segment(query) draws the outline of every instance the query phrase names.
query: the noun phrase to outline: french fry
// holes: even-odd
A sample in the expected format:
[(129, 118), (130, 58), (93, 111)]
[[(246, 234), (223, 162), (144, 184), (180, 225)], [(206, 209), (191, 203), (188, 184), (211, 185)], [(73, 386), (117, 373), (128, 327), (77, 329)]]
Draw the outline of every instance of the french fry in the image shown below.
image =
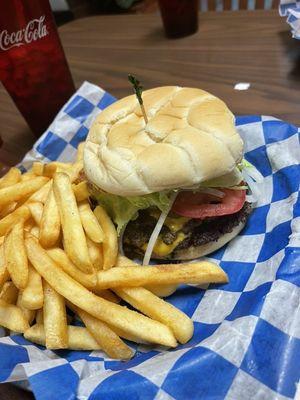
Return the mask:
[(117, 288), (114, 290), (117, 295), (147, 316), (165, 324), (173, 331), (175, 337), (180, 343), (184, 344), (192, 337), (194, 329), (192, 320), (185, 314), (171, 304), (168, 303), (156, 296), (148, 290), (143, 288), (130, 288)]
[(37, 311), (36, 316), (36, 324), (37, 324), (43, 325), (44, 322), (43, 309), (41, 309)]
[(44, 206), (44, 209), (42, 215), (40, 227), (40, 236), (39, 238), (40, 242), (44, 248), (48, 248), (54, 246), (58, 242), (60, 235), (60, 227), (61, 225), (59, 212), (54, 195), (52, 188), (48, 194), (48, 196)]
[(88, 330), (102, 349), (106, 352), (109, 357), (116, 359), (129, 359), (133, 357), (133, 352), (130, 347), (125, 344), (120, 338), (108, 325), (94, 317), (82, 310), (77, 307), (70, 307), (77, 313)]
[(160, 285), (167, 284), (189, 283), (194, 284), (217, 283), (224, 283), (229, 282), (226, 273), (218, 266), (213, 263), (204, 261), (202, 262), (183, 264), (168, 264), (152, 266), (146, 266), (116, 267), (106, 271), (99, 271), (97, 274), (98, 279), (97, 286), (99, 289), (103, 289), (129, 286), (130, 287), (144, 286), (151, 284), (156, 284)]
[(65, 301), (63, 297), (58, 293), (45, 281), (43, 282), (44, 292), (44, 304), (43, 311), (44, 317), (45, 339), (46, 347), (49, 349), (57, 349), (68, 348), (68, 342), (67, 321), (66, 314)]
[(30, 326), (35, 318), (36, 312), (35, 310), (30, 310), (22, 306), (22, 299), (23, 291), (19, 291), (16, 305), (22, 312), (25, 318)]
[[(6, 266), (4, 252), (4, 248), (3, 243), (0, 247), (0, 288), (2, 288), (6, 281), (8, 281), (10, 277)], [(97, 279), (96, 276), (95, 278)]]
[(5, 301), (0, 299), (0, 325), (12, 331), (18, 332), (22, 333), (26, 331), (29, 327), (28, 321), (27, 321), (22, 312), (21, 309), (14, 305), (6, 303)]
[(74, 279), (87, 288), (91, 289), (95, 287), (97, 282), (97, 278), (96, 273), (86, 274), (79, 270), (72, 262), (67, 255), (62, 249), (58, 248), (47, 249), (47, 254), (54, 260), (57, 265), (61, 267), (64, 271)]
[(21, 220), (27, 221), (31, 216), (30, 209), (26, 206), (21, 206), (14, 211), (10, 214), (0, 220), (0, 236), (4, 236), (13, 226)]
[(39, 176), (43, 176), (44, 168), (44, 164), (40, 162), (33, 162), (32, 168), (31, 170), (35, 175)]
[(51, 189), (52, 185), (52, 179), (51, 179), (38, 190), (34, 193), (28, 198), (27, 203), (34, 202), (40, 202), (43, 204), (45, 203), (50, 189)]
[(14, 226), (10, 232), (6, 237), (4, 243), (4, 258), (6, 266), (11, 278), (15, 285), (19, 289), (23, 289), (26, 287), (28, 280), (28, 262), (24, 242), (24, 223), (21, 221)]
[(30, 232), (33, 228), (34, 227), (36, 226), (34, 221), (32, 217), (26, 221), (24, 221), (24, 230), (28, 232)]
[(62, 165), (57, 165), (56, 172), (54, 173), (61, 173), (61, 172), (66, 174), (69, 176), (71, 183), (73, 183), (78, 180), (79, 177), (81, 172), (83, 169), (83, 162), (84, 161), (80, 160), (72, 164), (60, 163), (54, 162)]
[[(101, 350), (100, 346), (86, 328), (82, 327), (74, 326), (67, 326), (68, 339), (68, 349), (73, 350)], [(45, 333), (44, 326), (39, 324), (35, 324), (30, 328), (25, 331), (24, 337), (28, 340), (33, 342), (37, 344), (45, 346), (46, 342), (46, 337)]]
[(83, 154), (84, 150), (85, 142), (80, 142), (77, 148), (76, 162), (81, 162), (83, 159)]
[(115, 303), (119, 303), (121, 300), (117, 295), (109, 290), (105, 289), (106, 290), (100, 290), (96, 288), (92, 288), (91, 291), (98, 296), (99, 296), (111, 302)]
[(102, 245), (95, 243), (87, 237), (86, 238), (87, 244), (90, 258), (93, 266), (96, 270), (102, 270), (103, 266), (103, 254)]
[(44, 168), (43, 175), (50, 178), (53, 178), (57, 170), (57, 165), (54, 163), (48, 163), (50, 164), (46, 164)]
[(162, 298), (167, 297), (173, 294), (176, 290), (178, 286), (177, 284), (173, 285), (146, 285), (145, 288), (152, 292), (155, 295)]
[(38, 226), (34, 226), (29, 230), (28, 230), (30, 233), (38, 239), (39, 239), (40, 233), (40, 228)]
[(104, 239), (104, 233), (95, 215), (92, 211), (90, 207), (90, 205), (88, 201), (84, 201), (80, 203), (79, 202), (78, 208), (82, 224), (88, 238), (89, 237), (93, 242), (98, 243), (102, 243)]
[(85, 288), (73, 279), (62, 270), (56, 264), (34, 238), (27, 235), (25, 240), (28, 257), (33, 266), (52, 287), (65, 298), (78, 307), (93, 316), (100, 319), (111, 326), (115, 326), (148, 342), (160, 344), (172, 347), (176, 347), (176, 340), (170, 329), (166, 326), (143, 315), (116, 304), (112, 303), (97, 296)]
[(36, 177), (38, 176), (34, 173), (35, 172), (29, 171), (24, 173), (21, 176), (21, 182), (27, 182), (31, 180)]
[(31, 202), (26, 206), (29, 208), (33, 219), (38, 226), (40, 226), (42, 216), (43, 212), (43, 204), (39, 202)]
[(12, 202), (3, 207), (0, 212), (0, 219), (4, 218), (6, 216), (14, 211), (17, 207), (18, 203), (16, 202)]
[(59, 210), (63, 235), (65, 250), (71, 260), (82, 272), (89, 273), (93, 273), (93, 267), (90, 259), (84, 231), (82, 225), (75, 197), (73, 193), (69, 176), (64, 173), (56, 173), (53, 182), (53, 186), (56, 202)]
[(138, 336), (131, 333), (129, 333), (125, 331), (121, 328), (114, 327), (110, 326), (113, 331), (120, 337), (129, 341), (141, 344), (150, 344), (150, 343), (144, 340), (143, 340)]
[(120, 254), (119, 253), (116, 262), (115, 267), (123, 267), (134, 266), (138, 266), (141, 265), (137, 263), (125, 256)]
[(20, 305), (25, 308), (29, 310), (37, 310), (43, 307), (43, 297), (44, 299), (42, 281), (41, 277), (31, 265), (29, 265), (28, 283), (22, 293)]
[(109, 269), (115, 265), (117, 259), (118, 251), (118, 242), (117, 233), (113, 223), (105, 211), (101, 206), (97, 206), (94, 211), (94, 213), (99, 223), (102, 228), (104, 233), (103, 250), (103, 269), (105, 270)]
[(80, 174), (83, 169), (83, 161), (81, 160), (77, 161), (76, 161), (69, 170), (66, 171), (66, 172), (69, 176), (71, 183), (75, 182), (78, 178)]
[(0, 208), (12, 202), (17, 201), (24, 199), (28, 196), (35, 192), (43, 186), (49, 179), (45, 177), (37, 177), (25, 182), (20, 182), (15, 184), (11, 186), (0, 189)]
[(57, 162), (59, 161), (55, 161), (47, 164), (45, 164), (44, 168), (43, 175), (49, 177), (49, 178), (53, 178), (56, 172), (60, 172), (69, 170), (71, 168), (71, 164), (67, 163)]
[(18, 290), (11, 280), (7, 282), (5, 282), (1, 290), (0, 295), (0, 299), (4, 301), (9, 304), (15, 304), (17, 300), (18, 296)]
[(73, 168), (74, 163), (64, 163), (56, 162), (57, 164), (57, 168), (56, 172), (63, 172), (69, 174), (70, 172)]
[(90, 195), (88, 188), (87, 181), (83, 181), (77, 184), (72, 184), (72, 188), (77, 201), (78, 202), (80, 202), (88, 199)]
[(0, 180), (0, 189), (11, 186), (19, 182), (21, 178), (21, 172), (18, 168), (12, 167)]
[[(176, 284), (167, 284), (163, 285), (148, 285), (144, 287), (149, 290), (154, 294), (159, 297), (165, 297), (169, 296), (175, 292), (177, 288)], [(140, 264), (138, 264), (128, 258), (124, 256), (119, 254), (117, 259), (116, 266), (119, 267), (136, 266)]]

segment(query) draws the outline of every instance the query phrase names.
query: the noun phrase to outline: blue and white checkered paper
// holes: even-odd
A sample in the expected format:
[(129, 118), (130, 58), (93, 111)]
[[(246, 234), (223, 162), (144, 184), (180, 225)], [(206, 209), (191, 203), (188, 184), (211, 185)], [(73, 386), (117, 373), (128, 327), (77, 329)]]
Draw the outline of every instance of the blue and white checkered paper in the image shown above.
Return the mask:
[[(300, 389), (300, 214), (299, 191), (300, 172), (299, 161), (299, 129), (285, 122), (267, 116), (243, 116), (236, 119), (237, 127), (245, 143), (246, 157), (262, 173), (264, 180), (260, 185), (261, 197), (244, 231), (229, 244), (210, 256), (227, 272), (230, 282), (224, 285), (210, 285), (207, 290), (185, 285), (167, 299), (190, 316), (194, 320), (195, 334), (189, 343), (170, 350), (159, 347), (136, 346), (136, 355), (132, 360), (125, 362), (109, 359), (102, 351), (84, 352), (62, 350), (52, 351), (30, 343), (20, 335), (0, 338), (0, 380), (4, 382), (28, 380), (37, 400), (70, 399), (150, 399), (178, 399), (277, 400), (292, 399)], [(56, 160), (69, 161), (75, 154), (76, 145), (85, 138), (92, 120), (99, 112), (115, 99), (96, 86), (85, 83), (71, 99), (24, 160), (24, 166), (28, 167), (33, 160)]]
[(300, 39), (300, 1), (298, 0), (280, 0), (279, 11), (280, 15), (283, 16), (287, 17), (287, 23), (291, 26), (292, 30), (292, 36), (297, 39)]

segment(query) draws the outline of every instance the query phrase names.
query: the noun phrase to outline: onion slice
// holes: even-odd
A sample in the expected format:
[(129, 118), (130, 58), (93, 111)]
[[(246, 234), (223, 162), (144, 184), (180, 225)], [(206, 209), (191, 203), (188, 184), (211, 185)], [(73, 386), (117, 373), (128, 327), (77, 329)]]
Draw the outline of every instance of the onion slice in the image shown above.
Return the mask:
[(177, 192), (176, 192), (172, 194), (168, 208), (164, 211), (163, 210), (150, 237), (144, 256), (142, 265), (148, 265), (152, 255), (154, 246), (166, 219), (172, 207), (177, 195)]
[(260, 191), (258, 188), (258, 182), (255, 182), (250, 174), (248, 174), (248, 170), (243, 170), (242, 172), (244, 179), (249, 187), (251, 194), (246, 196), (246, 201), (250, 202), (251, 203), (257, 203), (260, 193)]

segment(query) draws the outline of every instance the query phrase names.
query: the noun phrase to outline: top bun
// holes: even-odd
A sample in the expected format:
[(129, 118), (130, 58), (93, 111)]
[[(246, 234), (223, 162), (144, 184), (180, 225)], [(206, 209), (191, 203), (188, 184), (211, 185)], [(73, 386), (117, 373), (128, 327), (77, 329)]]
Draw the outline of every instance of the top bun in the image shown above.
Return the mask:
[(149, 122), (145, 124), (140, 107), (135, 95), (128, 96), (114, 103), (99, 114), (90, 129), (84, 151), (84, 167), (88, 180), (106, 192), (123, 196), (143, 195), (168, 189), (193, 187), (204, 181), (221, 176), (232, 171), (241, 159), (243, 151), (243, 143), (235, 128), (233, 115), (222, 100), (200, 89), (166, 86), (143, 91), (143, 101)]

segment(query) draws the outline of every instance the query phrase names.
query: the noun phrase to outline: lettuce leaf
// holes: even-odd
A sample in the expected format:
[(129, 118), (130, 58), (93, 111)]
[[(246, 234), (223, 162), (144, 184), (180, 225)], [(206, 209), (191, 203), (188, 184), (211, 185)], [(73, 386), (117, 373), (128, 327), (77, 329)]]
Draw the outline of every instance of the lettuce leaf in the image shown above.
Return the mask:
[(238, 164), (238, 168), (241, 172), (244, 169), (249, 168), (253, 168), (254, 166), (249, 162), (245, 159), (243, 158), (241, 162)]
[(102, 205), (113, 220), (117, 227), (118, 235), (129, 221), (137, 218), (139, 210), (146, 209), (150, 207), (157, 207), (162, 211), (167, 210), (170, 202), (170, 192), (158, 192), (142, 196), (137, 196), (123, 197), (107, 193), (98, 193), (94, 196), (98, 203)]

